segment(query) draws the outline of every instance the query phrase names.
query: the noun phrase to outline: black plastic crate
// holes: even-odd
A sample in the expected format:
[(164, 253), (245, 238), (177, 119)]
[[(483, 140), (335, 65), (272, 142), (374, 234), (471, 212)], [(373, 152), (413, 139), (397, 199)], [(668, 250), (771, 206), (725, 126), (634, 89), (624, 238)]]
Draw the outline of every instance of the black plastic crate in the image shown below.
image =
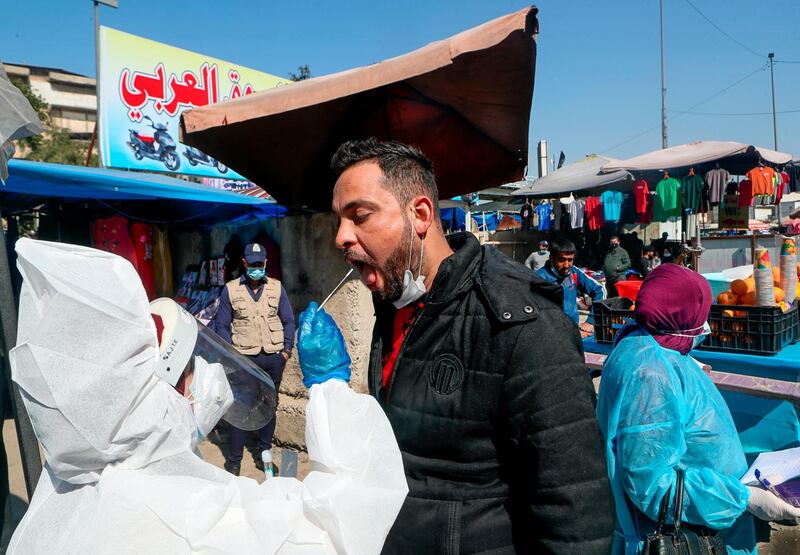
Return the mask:
[(798, 340), (798, 331), (800, 327), (797, 304), (785, 313), (777, 306), (770, 307), (713, 304), (711, 308), (708, 321), (711, 327), (711, 333), (698, 348), (700, 349), (762, 355), (773, 355), (785, 347)]
[(613, 342), (617, 332), (625, 325), (634, 322), (632, 307), (634, 303), (630, 299), (623, 297), (614, 297), (592, 303), (592, 308), (595, 322), (594, 326), (595, 340), (599, 343), (609, 343)]

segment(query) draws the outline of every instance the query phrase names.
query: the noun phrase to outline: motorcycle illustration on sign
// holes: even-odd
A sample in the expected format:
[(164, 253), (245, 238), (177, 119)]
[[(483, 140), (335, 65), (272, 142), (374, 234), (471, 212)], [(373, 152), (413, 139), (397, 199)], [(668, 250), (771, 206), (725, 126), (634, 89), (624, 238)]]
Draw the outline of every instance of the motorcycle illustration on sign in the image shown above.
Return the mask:
[(217, 179), (244, 180), (242, 176), (223, 162), (180, 142), (180, 116), (184, 111), (289, 84), (288, 80), (208, 56), (187, 51), (113, 29), (101, 26), (99, 34), (100, 60), (98, 91), (99, 111), (98, 136), (102, 165), (108, 167), (161, 172), (169, 172)]
[(154, 131), (153, 135), (145, 135), (133, 129), (129, 129), (130, 138), (127, 144), (133, 151), (136, 160), (141, 160), (146, 157), (152, 159), (161, 161), (169, 171), (177, 171), (180, 167), (181, 162), (176, 152), (176, 143), (167, 131), (168, 124), (156, 123), (148, 116), (144, 116), (143, 119), (148, 120), (150, 126)]
[(227, 166), (203, 152), (193, 147), (185, 146), (186, 150), (182, 153), (192, 167), (197, 166), (197, 164), (201, 164), (216, 168), (221, 174), (225, 174), (228, 170)]

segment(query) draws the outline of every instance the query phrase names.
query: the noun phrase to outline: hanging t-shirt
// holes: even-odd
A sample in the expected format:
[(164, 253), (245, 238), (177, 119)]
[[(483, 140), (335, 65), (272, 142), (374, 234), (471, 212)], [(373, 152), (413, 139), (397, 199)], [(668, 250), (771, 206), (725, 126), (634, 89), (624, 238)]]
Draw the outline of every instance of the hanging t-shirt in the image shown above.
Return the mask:
[(602, 205), (598, 197), (587, 197), (585, 205), (585, 216), (588, 221), (589, 229), (594, 231), (602, 229), (604, 222)]
[(551, 229), (551, 215), (552, 209), (549, 203), (543, 202), (536, 207), (536, 212), (538, 216), (538, 231), (547, 231)]
[(752, 182), (752, 195), (772, 195), (774, 192), (774, 181), (775, 173), (774, 169), (768, 166), (759, 166), (750, 170), (746, 175), (748, 179)]
[(645, 211), (642, 213), (637, 213), (637, 218), (636, 223), (645, 224), (649, 224), (653, 221), (654, 213), (653, 215), (654, 198), (655, 194), (648, 194), (645, 199), (646, 207)]
[(732, 180), (726, 185), (724, 196), (734, 195), (738, 195), (738, 191), (739, 185), (736, 181)]
[(637, 219), (636, 207), (635, 202), (635, 198), (633, 194), (623, 195), (620, 219), (620, 223), (625, 224), (635, 224)]
[(149, 300), (153, 301), (156, 297), (156, 291), (154, 265), (154, 253), (155, 239), (154, 226), (144, 223), (136, 223), (131, 226), (131, 233), (136, 254), (137, 264), (137, 269), (143, 284)]
[(172, 260), (168, 237), (166, 229), (159, 229), (157, 226), (154, 230), (155, 237), (153, 258), (154, 264), (154, 276), (157, 296), (162, 297), (168, 297), (173, 295)]
[(781, 200), (784, 193), (784, 173), (775, 171), (775, 183), (773, 204), (780, 204)]
[(602, 203), (604, 220), (609, 223), (618, 222), (620, 219), (623, 196), (621, 192), (612, 190), (607, 190), (600, 195), (600, 202)]
[(94, 248), (113, 253), (126, 259), (136, 268), (137, 266), (137, 260), (135, 248), (129, 232), (128, 220), (121, 216), (114, 216), (107, 219), (99, 219), (94, 222), (92, 235)]
[(796, 192), (800, 191), (800, 167), (793, 164), (790, 164), (785, 167), (785, 170), (789, 177), (789, 188), (791, 192)]
[(639, 180), (634, 184), (633, 191), (633, 195), (635, 199), (635, 205), (637, 214), (643, 214), (647, 212), (648, 198), (650, 194), (648, 183), (644, 180)]
[(753, 190), (752, 181), (748, 179), (740, 181), (738, 188), (739, 197), (738, 204), (739, 207), (750, 206), (753, 200)]
[(582, 199), (576, 199), (568, 205), (568, 209), (570, 218), (570, 224), (572, 229), (580, 229), (584, 226), (585, 203)]
[(705, 174), (705, 181), (709, 187), (709, 199), (712, 204), (719, 204), (722, 200), (723, 195), (725, 191), (725, 187), (730, 178), (730, 173), (726, 170), (722, 168), (717, 168), (711, 170)]
[(705, 214), (711, 210), (712, 206), (710, 198), (710, 188), (708, 184), (704, 183), (701, 194), (700, 202), (699, 213)]
[(664, 218), (657, 221), (667, 221), (667, 218), (674, 216), (681, 217), (681, 197), (680, 199), (681, 184), (677, 179), (669, 177), (660, 181), (656, 188), (656, 195), (660, 201), (660, 209), (662, 212), (660, 217)]
[(696, 175), (688, 175), (683, 178), (681, 186), (681, 191), (683, 210), (693, 214), (698, 213), (700, 206), (704, 182), (702, 178)]

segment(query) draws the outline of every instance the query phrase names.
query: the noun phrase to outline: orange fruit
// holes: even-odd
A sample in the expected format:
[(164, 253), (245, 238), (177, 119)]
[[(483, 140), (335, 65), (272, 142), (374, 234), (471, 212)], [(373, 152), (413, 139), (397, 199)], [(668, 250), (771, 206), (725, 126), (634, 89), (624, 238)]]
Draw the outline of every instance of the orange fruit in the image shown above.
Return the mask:
[(754, 292), (755, 290), (755, 280), (753, 276), (751, 276), (747, 278), (746, 277), (745, 281), (748, 287), (747, 292)]
[(733, 305), (737, 304), (737, 296), (733, 292), (729, 291), (724, 291), (717, 296), (716, 300), (717, 304), (724, 305)]
[(796, 286), (795, 296), (796, 298), (800, 298), (800, 281)]
[(756, 305), (756, 292), (750, 291), (744, 295), (739, 298), (739, 303), (737, 304), (744, 305)]
[(783, 301), (785, 297), (785, 294), (783, 290), (779, 287), (774, 287), (774, 297), (776, 302), (779, 303)]
[(773, 281), (775, 283), (779, 283), (780, 281), (780, 269), (777, 265), (772, 267)]
[(746, 280), (740, 279), (735, 279), (731, 284), (730, 289), (735, 295), (740, 296), (746, 294), (749, 290)]

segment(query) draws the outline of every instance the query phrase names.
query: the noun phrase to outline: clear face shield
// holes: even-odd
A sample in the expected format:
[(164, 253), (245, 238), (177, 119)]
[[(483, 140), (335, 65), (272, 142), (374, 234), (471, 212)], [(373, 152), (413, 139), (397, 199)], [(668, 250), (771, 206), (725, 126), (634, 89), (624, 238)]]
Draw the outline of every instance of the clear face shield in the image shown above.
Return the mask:
[[(274, 383), (269, 375), (211, 330), (198, 321), (171, 299), (162, 298), (151, 302), (150, 306), (159, 337), (159, 360), (155, 371), (156, 375), (180, 391), (184, 389), (190, 390), (188, 397), (195, 406), (195, 416), (200, 411), (209, 416), (209, 411), (222, 413), (219, 417), (237, 428), (248, 431), (258, 430), (267, 425), (274, 417), (277, 404), (277, 393)], [(213, 422), (204, 423), (201, 427), (210, 429), (202, 430), (207, 434), (219, 418), (212, 417)], [(190, 383), (189, 388), (184, 387), (184, 382)]]
[(277, 404), (277, 394), (274, 383), (270, 376), (248, 358), (243, 355), (218, 335), (200, 322), (196, 322), (198, 327), (197, 342), (192, 355), (203, 359), (209, 364), (220, 364), (223, 368), (233, 396), (233, 402), (221, 418), (238, 429), (249, 431), (258, 430), (266, 426), (274, 417)]

